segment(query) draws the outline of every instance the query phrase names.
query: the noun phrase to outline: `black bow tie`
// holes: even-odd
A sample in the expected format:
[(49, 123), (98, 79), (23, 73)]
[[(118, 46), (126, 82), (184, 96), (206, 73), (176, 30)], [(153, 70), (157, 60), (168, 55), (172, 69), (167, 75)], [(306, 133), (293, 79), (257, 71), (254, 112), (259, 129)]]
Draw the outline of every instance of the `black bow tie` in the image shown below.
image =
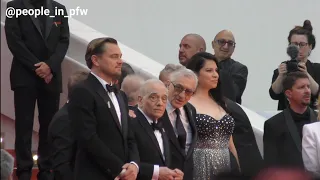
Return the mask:
[(118, 91), (117, 87), (114, 85), (112, 85), (106, 84), (106, 88), (110, 94), (112, 92), (117, 93)]
[(159, 122), (155, 122), (151, 123), (151, 125), (154, 131), (157, 130), (159, 130), (161, 133), (162, 129), (162, 124)]

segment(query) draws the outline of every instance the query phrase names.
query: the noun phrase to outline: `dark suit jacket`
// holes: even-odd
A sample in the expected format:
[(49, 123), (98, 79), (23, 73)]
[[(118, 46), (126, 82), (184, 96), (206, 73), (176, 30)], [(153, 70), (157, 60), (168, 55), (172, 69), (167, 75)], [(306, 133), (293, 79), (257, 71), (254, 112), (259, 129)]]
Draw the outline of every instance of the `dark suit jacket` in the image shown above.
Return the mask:
[[(263, 138), (264, 144), (264, 160), (267, 166), (282, 166), (297, 167), (304, 168), (302, 157), (302, 151), (301, 138), (299, 134), (298, 130), (293, 120), (289, 109), (287, 108), (282, 112), (272, 117), (264, 123), (264, 134)], [(308, 109), (310, 110), (310, 123), (316, 121), (316, 113), (312, 109)]]
[[(61, 15), (53, 18), (46, 16), (45, 35), (41, 31), (39, 18), (35, 18), (35, 16), (24, 16), (22, 15), (18, 17), (6, 18), (5, 23), (5, 30), (8, 46), (13, 55), (13, 58), (10, 76), (11, 86), (12, 90), (19, 87), (33, 87), (40, 82), (40, 83), (45, 84), (43, 80), (35, 74), (35, 68), (36, 70), (35, 64), (43, 61), (48, 64), (54, 77), (51, 82), (47, 86), (50, 90), (62, 92), (61, 64), (66, 54), (69, 44), (69, 32), (68, 19)], [(29, 4), (29, 0), (14, 0), (7, 3), (7, 8), (11, 7), (17, 9), (34, 9), (33, 5)], [(54, 10), (56, 6), (59, 9), (63, 9), (66, 16), (67, 12), (65, 6), (55, 1), (50, 2), (50, 0), (46, 0), (45, 8), (50, 9), (50, 15), (54, 15)]]
[(55, 115), (49, 126), (48, 131), (48, 137), (51, 149), (51, 156), (52, 168), (54, 172), (54, 180), (68, 180), (73, 179), (74, 161), (75, 154), (76, 150), (71, 123), (68, 113), (68, 104), (65, 104)]
[(133, 161), (139, 164), (139, 155), (136, 144), (134, 140), (134, 136), (128, 125), (128, 113), (127, 102), (124, 101), (122, 97), (122, 93), (118, 93), (117, 96), (121, 111), (121, 127), (120, 125), (116, 111), (112, 102), (103, 86), (94, 75), (90, 74), (87, 79), (74, 87), (71, 93), (68, 110), (69, 110), (69, 116), (75, 129), (75, 135), (77, 143), (77, 152), (75, 166), (75, 179), (80, 180), (94, 179), (97, 180), (113, 180), (121, 171), (124, 164)]
[(219, 66), (220, 78), (222, 89), (224, 93), (225, 97), (234, 101), (240, 104), (242, 103), (242, 99), (241, 98), (246, 87), (247, 81), (248, 72), (248, 68), (244, 65), (230, 58), (229, 59), (223, 60), (219, 62)]
[(226, 98), (226, 105), (231, 115), (235, 121), (235, 126), (233, 134), (233, 139), (235, 146), (237, 150), (242, 175), (250, 177), (253, 176), (259, 172), (263, 166), (263, 160), (259, 150), (257, 144), (255, 137), (249, 118), (240, 106), (234, 102)]
[(196, 117), (196, 109), (189, 103), (187, 103), (184, 107), (184, 109), (187, 115), (192, 131), (192, 142), (189, 148), (188, 153), (182, 152), (177, 138), (174, 131), (173, 127), (171, 123), (167, 112), (165, 112), (163, 117), (161, 119), (162, 123), (170, 142), (171, 155), (172, 157), (171, 165), (169, 168), (173, 169), (175, 168), (179, 169), (184, 172), (184, 180), (192, 180), (193, 178), (193, 168), (194, 164), (193, 161), (193, 157), (194, 147), (196, 143), (198, 137), (195, 123)]
[(154, 165), (169, 167), (171, 157), (168, 138), (164, 137), (162, 138), (163, 142), (164, 151), (165, 159), (164, 159), (157, 140), (153, 130), (151, 126), (146, 118), (139, 109), (135, 110), (136, 117), (130, 121), (132, 124), (132, 129), (134, 132), (137, 145), (139, 151), (140, 159), (140, 167), (138, 177), (137, 179), (142, 180), (151, 180), (153, 175), (154, 169)]

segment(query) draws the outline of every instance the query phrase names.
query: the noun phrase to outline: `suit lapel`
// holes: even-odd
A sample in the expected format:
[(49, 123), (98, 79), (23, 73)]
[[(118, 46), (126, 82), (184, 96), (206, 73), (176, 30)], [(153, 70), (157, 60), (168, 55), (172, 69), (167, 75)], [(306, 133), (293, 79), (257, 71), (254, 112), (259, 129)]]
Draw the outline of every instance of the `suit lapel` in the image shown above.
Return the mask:
[[(40, 26), (40, 22), (39, 18), (35, 18), (34, 14), (33, 16), (30, 16), (30, 19), (31, 17), (33, 23), (36, 27), (41, 36), (44, 37), (44, 35), (42, 33)], [(30, 0), (23, 0), (23, 3), (27, 9), (35, 9), (35, 7), (28, 1)]]
[(191, 127), (192, 131), (192, 141), (189, 148), (187, 153), (187, 157), (185, 158), (189, 158), (192, 154), (196, 141), (197, 136), (197, 132), (195, 123), (195, 119), (193, 117), (196, 115), (193, 115), (192, 109), (188, 107), (188, 105), (187, 103), (184, 107), (185, 112), (186, 112), (190, 127)]
[(127, 135), (128, 126), (127, 121), (128, 113), (126, 108), (125, 108), (126, 106), (122, 97), (120, 93), (117, 93), (116, 96), (120, 107), (121, 115), (121, 125), (124, 138), (126, 139)]
[[(46, 8), (50, 10), (50, 15), (48, 16), (46, 16), (45, 34), (44, 39), (46, 40), (48, 37), (50, 33), (51, 29), (53, 25), (53, 19), (55, 18), (52, 18), (56, 15), (54, 15), (54, 10), (52, 6), (52, 0), (46, 0)], [(50, 17), (51, 15), (52, 17)]]
[(113, 119), (117, 125), (117, 126), (121, 133), (122, 132), (118, 117), (114, 106), (111, 100), (106, 91), (102, 86), (98, 79), (92, 75), (91, 72), (88, 78), (89, 81), (93, 83), (92, 84), (97, 93), (98, 93), (106, 104), (109, 110), (112, 115)]
[(169, 118), (168, 113), (166, 110), (164, 114), (161, 118), (162, 123), (167, 135), (169, 140), (171, 141), (175, 148), (177, 148), (178, 151), (184, 156), (185, 156), (185, 153), (182, 152), (176, 135), (174, 131), (173, 127)]
[(292, 138), (297, 148), (300, 152), (302, 151), (302, 147), (301, 138), (298, 132), (298, 130), (291, 115), (290, 111), (287, 107), (287, 109), (283, 110), (285, 118), (286, 123)]
[(169, 140), (165, 131), (163, 127), (161, 134), (162, 134), (163, 143), (164, 151), (165, 161), (165, 163), (168, 167), (171, 163), (171, 156), (170, 149)]
[(163, 162), (165, 163), (164, 158), (163, 160), (163, 155), (161, 151), (160, 147), (153, 130), (151, 126), (146, 118), (140, 111), (141, 110), (137, 110), (136, 112), (137, 118), (139, 121), (139, 122), (148, 135), (151, 139), (155, 146), (158, 151), (159, 154)]

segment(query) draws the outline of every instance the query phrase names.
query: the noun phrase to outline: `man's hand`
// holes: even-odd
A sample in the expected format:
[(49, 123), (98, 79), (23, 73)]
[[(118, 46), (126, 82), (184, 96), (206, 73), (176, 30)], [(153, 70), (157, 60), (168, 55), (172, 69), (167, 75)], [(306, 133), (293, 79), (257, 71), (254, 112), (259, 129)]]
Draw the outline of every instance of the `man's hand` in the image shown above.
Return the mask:
[(177, 176), (174, 176), (174, 180), (183, 180), (184, 173), (180, 170), (178, 169), (174, 169), (174, 170), (177, 174)]
[(124, 180), (136, 180), (138, 172), (138, 170), (136, 166), (137, 165), (135, 165), (131, 163), (127, 163), (122, 167), (123, 169), (119, 176), (118, 175), (119, 179)]
[(133, 110), (129, 110), (129, 116), (132, 118), (136, 118), (136, 115), (134, 111)]
[(285, 63), (281, 63), (278, 68), (279, 76), (282, 76), (287, 73), (287, 65)]
[(159, 170), (159, 180), (174, 180), (176, 179), (174, 178), (179, 176), (178, 173), (173, 170), (170, 169), (166, 167), (160, 167)]
[(45, 81), (48, 85), (51, 81), (53, 76), (51, 72), (49, 75), (44, 78)]
[(38, 76), (42, 78), (44, 78), (49, 75), (50, 75), (51, 71), (50, 67), (44, 62), (42, 62), (35, 64), (36, 65), (33, 65), (37, 67), (36, 71), (35, 71)]

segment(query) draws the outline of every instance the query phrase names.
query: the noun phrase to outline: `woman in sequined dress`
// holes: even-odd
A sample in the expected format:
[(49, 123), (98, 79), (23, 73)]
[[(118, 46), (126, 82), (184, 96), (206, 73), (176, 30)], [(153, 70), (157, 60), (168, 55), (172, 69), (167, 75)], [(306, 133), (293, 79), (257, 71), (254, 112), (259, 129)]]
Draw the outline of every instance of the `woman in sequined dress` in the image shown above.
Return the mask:
[(216, 176), (223, 173), (227, 173), (231, 171), (231, 167), (229, 149), (238, 161), (237, 152), (233, 142), (232, 135), (234, 129), (235, 123), (234, 119), (229, 115), (219, 87), (219, 76), (216, 58), (211, 53), (202, 52), (193, 56), (187, 66), (187, 68), (193, 71), (197, 74), (199, 80), (197, 89), (194, 95), (190, 101), (191, 104), (193, 104), (197, 111), (196, 119), (196, 123), (198, 134), (198, 140), (196, 144), (193, 157), (194, 157), (194, 180), (212, 180)]

